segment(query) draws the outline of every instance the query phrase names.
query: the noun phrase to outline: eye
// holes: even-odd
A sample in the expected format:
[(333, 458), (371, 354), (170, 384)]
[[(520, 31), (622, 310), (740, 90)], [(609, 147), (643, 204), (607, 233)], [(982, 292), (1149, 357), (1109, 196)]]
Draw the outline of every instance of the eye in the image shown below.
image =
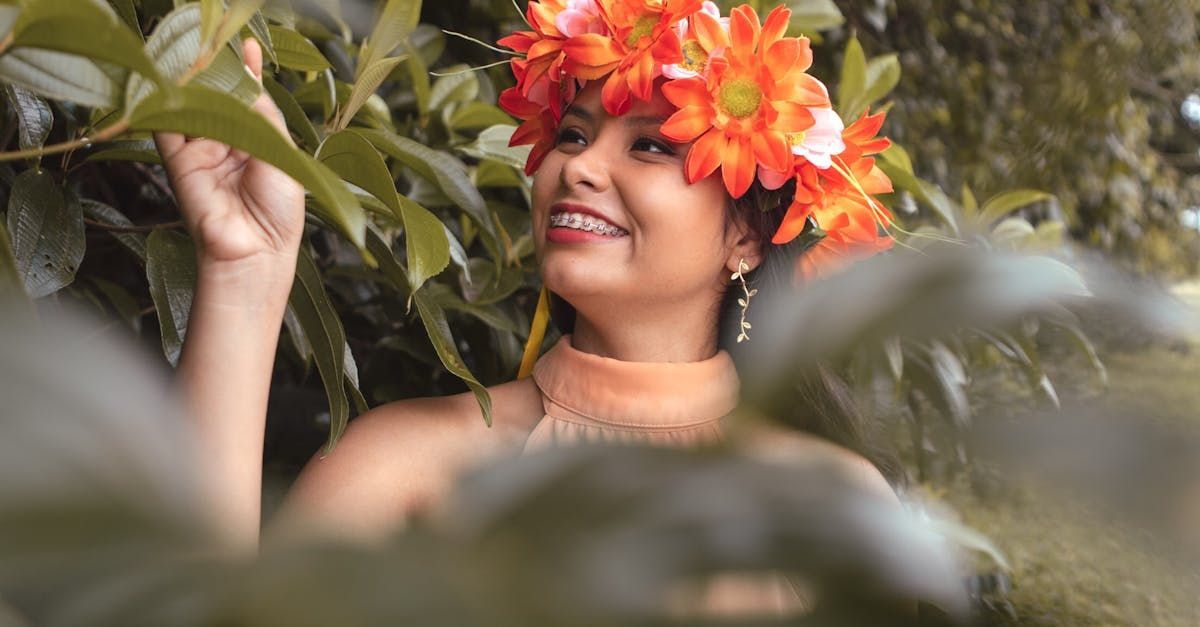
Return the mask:
[(634, 144), (634, 149), (645, 150), (649, 152), (655, 152), (668, 155), (674, 155), (675, 151), (664, 142), (647, 136), (642, 136), (637, 139)]
[(586, 143), (586, 139), (580, 131), (573, 127), (567, 127), (563, 128), (560, 128), (555, 137), (555, 146), (565, 142), (576, 143)]

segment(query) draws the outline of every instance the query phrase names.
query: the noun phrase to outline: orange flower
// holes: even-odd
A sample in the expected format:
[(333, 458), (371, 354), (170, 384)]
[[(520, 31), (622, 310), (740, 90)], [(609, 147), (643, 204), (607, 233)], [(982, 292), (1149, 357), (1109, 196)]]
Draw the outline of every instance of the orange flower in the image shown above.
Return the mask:
[(822, 239), (798, 257), (793, 280), (797, 284), (821, 278), (825, 278), (842, 270), (855, 262), (891, 248), (894, 240), (887, 236), (876, 236), (863, 240), (847, 235), (848, 231), (837, 227), (850, 225), (850, 214), (842, 214), (844, 219), (833, 225), (833, 230), (828, 232)]
[(823, 230), (843, 213), (853, 213), (856, 224), (862, 222), (859, 218), (870, 217), (872, 227), (869, 235), (861, 229), (855, 233), (859, 241), (873, 239), (876, 225), (892, 218), (892, 214), (872, 196), (893, 191), (892, 183), (869, 155), (877, 154), (891, 145), (889, 139), (874, 137), (881, 127), (885, 116), (881, 113), (874, 115), (866, 114), (845, 129), (841, 135), (846, 149), (833, 157), (833, 168), (820, 169), (800, 156), (795, 159), (796, 194), (772, 240), (776, 244), (786, 244), (802, 232), (810, 215)]
[[(689, 182), (699, 181), (720, 167), (726, 188), (732, 196), (739, 197), (746, 192), (755, 176), (758, 164), (779, 172), (791, 171), (793, 161), (788, 140), (789, 135), (802, 132), (813, 125), (814, 119), (807, 107), (829, 107), (828, 94), (823, 84), (804, 72), (811, 66), (812, 57), (807, 38), (784, 37), (791, 11), (781, 6), (772, 11), (763, 25), (751, 6), (742, 5), (734, 9), (730, 18), (728, 41), (723, 54), (709, 61), (707, 78), (689, 78), (670, 81), (663, 86), (663, 95), (679, 109), (661, 126), (661, 132), (673, 141), (685, 142), (696, 140), (686, 157), (685, 173)], [(725, 45), (723, 28), (701, 28), (714, 48)], [(692, 23), (699, 26), (708, 21), (700, 18)]]
[(582, 80), (599, 79), (608, 75), (602, 91), (602, 104), (611, 116), (623, 115), (632, 105), (631, 95), (646, 101), (651, 99), (654, 78), (660, 74), (662, 65), (679, 63), (683, 58), (680, 42), (674, 26), (680, 20), (700, 9), (701, 0), (614, 0), (600, 5), (600, 10), (605, 14), (611, 35), (585, 33), (569, 38), (563, 46), (565, 57), (562, 70)]

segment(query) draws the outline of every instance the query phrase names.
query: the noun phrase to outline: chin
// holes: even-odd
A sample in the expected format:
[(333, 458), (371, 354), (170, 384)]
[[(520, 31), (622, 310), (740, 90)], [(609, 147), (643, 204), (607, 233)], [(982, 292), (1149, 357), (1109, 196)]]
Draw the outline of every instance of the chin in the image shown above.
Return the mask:
[(596, 297), (611, 298), (622, 292), (620, 279), (614, 271), (619, 267), (610, 260), (604, 260), (602, 255), (587, 255), (580, 251), (558, 249), (544, 252), (540, 267), (541, 277), (546, 288), (575, 305), (580, 301)]

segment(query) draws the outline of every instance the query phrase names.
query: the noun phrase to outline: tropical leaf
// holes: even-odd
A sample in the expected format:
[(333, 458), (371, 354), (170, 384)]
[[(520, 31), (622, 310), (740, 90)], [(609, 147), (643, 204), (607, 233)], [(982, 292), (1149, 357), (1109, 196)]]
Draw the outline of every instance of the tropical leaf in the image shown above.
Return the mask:
[(979, 220), (980, 225), (986, 227), (1001, 219), (1011, 212), (1031, 204), (1052, 199), (1053, 195), (1039, 190), (1027, 189), (1019, 189), (1005, 192), (988, 199), (981, 208)]
[(18, 141), (22, 150), (41, 148), (50, 132), (53, 125), (53, 114), (48, 104), (41, 98), (23, 87), (16, 85), (5, 85), (4, 90), (9, 110), (16, 114), (18, 123)]
[(289, 299), (289, 303), (311, 347), (328, 399), (330, 416), (330, 429), (324, 455), (331, 453), (346, 427), (349, 417), (349, 403), (343, 381), (345, 374), (345, 355), (346, 337), (340, 320), (327, 295), (318, 269), (306, 245), (302, 245), (298, 259), (296, 276)]
[(837, 89), (837, 109), (842, 118), (846, 120), (852, 120), (857, 117), (851, 108), (863, 99), (866, 89), (866, 61), (865, 54), (861, 45), (856, 37), (850, 36), (847, 41), (842, 62), (841, 76)]
[(305, 153), (291, 146), (281, 134), (264, 118), (231, 96), (203, 88), (187, 86), (170, 93), (155, 92), (146, 98), (133, 113), (130, 119), (131, 127), (136, 130), (170, 131), (216, 139), (247, 152), (279, 168), (305, 186), (319, 202), (323, 210), (319, 215), (342, 232), (349, 240), (361, 248), (364, 242), (365, 216), (357, 201), (337, 176), (326, 167)]
[(17, 272), (30, 296), (36, 298), (48, 295), (71, 283), (82, 260), (85, 248), (84, 227), (79, 199), (72, 193), (56, 183), (52, 175), (46, 171), (26, 170), (16, 177), (9, 197), (7, 216), (7, 226), (11, 239)]
[(355, 79), (357, 84), (367, 70), (389, 55), (406, 40), (417, 26), (421, 11), (421, 0), (387, 0), (374, 29), (361, 47)]
[[(457, 64), (444, 69), (447, 74), (439, 77), (434, 82), (430, 92), (428, 109), (432, 111), (442, 110), (446, 105), (453, 103), (470, 102), (479, 94), (479, 82), (474, 72), (466, 64)], [(507, 123), (511, 118), (501, 120)]]
[(301, 71), (320, 71), (330, 67), (329, 61), (311, 41), (296, 31), (291, 29), (269, 26), (270, 41), (273, 45), (278, 65), (288, 68)]
[(194, 247), (190, 238), (181, 233), (168, 230), (155, 230), (146, 238), (146, 273), (150, 294), (156, 309), (164, 354), (172, 366), (177, 366), (188, 324), (197, 273)]
[(99, 0), (38, 0), (24, 5), (12, 32), (12, 46), (46, 49), (87, 56), (94, 60), (103, 60), (140, 73), (161, 84), (166, 84), (149, 57), (144, 54), (140, 37), (132, 32), (117, 16), (109, 5)]
[(301, 145), (306, 147), (310, 153), (315, 151), (320, 144), (320, 140), (311, 121), (290, 92), (271, 77), (264, 72), (262, 84), (280, 110), (288, 127), (295, 132)]
[(0, 56), (0, 81), (22, 86), (39, 95), (51, 99), (77, 103), (84, 106), (112, 108), (120, 104), (122, 81), (116, 80), (88, 58), (58, 51), (23, 48), (9, 51)]
[(382, 58), (374, 62), (359, 74), (344, 105), (340, 108), (334, 128), (345, 129), (353, 118), (400, 62), (404, 62), (405, 56)]
[(144, 140), (124, 140), (105, 143), (102, 148), (88, 154), (84, 161), (125, 161), (138, 162), (156, 165), (162, 165), (161, 155), (157, 150), (153, 140), (146, 139)]
[(490, 428), (492, 424), (492, 402), (488, 391), (474, 376), (463, 361), (451, 332), (443, 310), (422, 290), (413, 291), (412, 297), (430, 340), (444, 366), (453, 374), (463, 380), (475, 396), (481, 410), (484, 421)]

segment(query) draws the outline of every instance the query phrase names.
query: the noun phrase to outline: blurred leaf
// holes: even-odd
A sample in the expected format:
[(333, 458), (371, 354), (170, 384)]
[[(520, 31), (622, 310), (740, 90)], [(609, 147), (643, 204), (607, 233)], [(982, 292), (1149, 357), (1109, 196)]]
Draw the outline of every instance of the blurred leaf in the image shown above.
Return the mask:
[(473, 144), (459, 148), (462, 152), (481, 159), (492, 159), (512, 166), (523, 172), (531, 147), (527, 145), (511, 147), (508, 144), (516, 127), (510, 124), (498, 124), (490, 127), (481, 132)]
[[(203, 36), (203, 41), (207, 42), (211, 41), (214, 46), (226, 47), (226, 43), (251, 21), (266, 0), (228, 0), (227, 6), (222, 13), (211, 36)], [(218, 0), (218, 2), (224, 4), (224, 0)]]
[[(103, 60), (138, 72), (161, 84), (163, 79), (149, 58), (143, 53), (141, 40), (118, 18), (109, 5), (99, 0), (39, 0), (24, 5), (12, 32), (12, 46), (47, 49), (87, 56), (94, 60)], [(62, 33), (71, 33), (65, 38)]]
[(185, 338), (197, 274), (194, 247), (190, 238), (183, 234), (168, 230), (156, 230), (151, 232), (146, 241), (146, 276), (158, 318), (164, 355), (172, 366), (177, 366), (182, 346)]
[(912, 162), (906, 150), (898, 143), (892, 142), (887, 149), (880, 153), (880, 157), (889, 163), (899, 168), (906, 173), (910, 175), (914, 174)]
[(843, 24), (845, 20), (843, 14), (832, 0), (789, 0), (787, 6), (792, 11), (791, 25), (806, 33), (813, 33), (838, 27)]
[(1038, 190), (1024, 189), (1010, 191), (996, 195), (985, 202), (981, 210), (979, 221), (982, 226), (989, 226), (1015, 210), (1034, 203), (1052, 199), (1052, 195)]
[(438, 218), (421, 206), (397, 194), (389, 172), (382, 158), (372, 144), (355, 130), (346, 130), (327, 137), (318, 151), (317, 158), (350, 182), (364, 189), (386, 204), (403, 223), (405, 230), (409, 287), (415, 291), (429, 278), (441, 272), (449, 262), (449, 245), (445, 235), (445, 228)]
[(317, 133), (311, 121), (290, 92), (265, 72), (263, 78), (263, 86), (283, 114), (287, 126), (299, 136), (299, 144), (306, 147), (310, 153), (315, 151), (320, 144)]
[[(449, 75), (439, 76), (433, 83), (429, 99), (429, 110), (434, 111), (440, 110), (450, 103), (470, 102), (478, 95), (479, 83), (473, 71), (465, 64), (457, 64), (442, 70)], [(500, 120), (504, 122), (510, 122), (511, 118)]]
[(222, 15), (225, 11), (225, 0), (199, 0), (197, 4), (200, 11), (200, 41), (205, 42), (213, 41), (215, 35), (219, 25)]
[(12, 302), (27, 299), (24, 285), (19, 272), (12, 248), (11, 239), (4, 221), (0, 221), (0, 297)]
[[(387, 0), (373, 30), (360, 49), (360, 53), (356, 73), (356, 84), (360, 83), (363, 76), (367, 71), (390, 54), (405, 41), (417, 26), (421, 11), (421, 0)], [(374, 92), (374, 87), (368, 91)]]
[(451, 373), (463, 380), (474, 394), (482, 412), (485, 424), (492, 427), (492, 401), (486, 388), (475, 377), (467, 367), (459, 353), (442, 309), (421, 289), (412, 293), (412, 297), (430, 340), (443, 364)]
[(837, 89), (837, 109), (843, 120), (855, 120), (858, 116), (858, 112), (853, 108), (863, 101), (867, 85), (867, 71), (865, 54), (861, 45), (856, 37), (852, 36), (847, 39), (842, 63), (841, 76)]
[(152, 139), (144, 140), (124, 140), (104, 143), (102, 148), (88, 154), (84, 161), (88, 162), (99, 161), (125, 161), (138, 162), (156, 165), (162, 165), (161, 157)]
[(120, 85), (94, 62), (88, 58), (51, 50), (27, 49), (11, 50), (0, 56), (0, 80), (22, 86), (37, 94), (47, 98), (72, 102), (91, 107), (116, 107), (120, 100)]
[(977, 201), (970, 187), (964, 181), (961, 193), (962, 201), (961, 205), (965, 215), (969, 217), (977, 214), (979, 209)]
[(141, 309), (136, 299), (130, 292), (120, 285), (99, 277), (92, 276), (87, 279), (112, 305), (121, 320), (127, 324), (135, 333), (140, 333), (141, 327)]
[(7, 227), (12, 240), (12, 251), (15, 258), (17, 271), (23, 282), (27, 293), (34, 299), (46, 296), (71, 283), (82, 260), (85, 248), (84, 227), (81, 207), (76, 196), (56, 183), (53, 176), (47, 172), (27, 170), (16, 177), (9, 199), (7, 217)]
[[(146, 55), (153, 60), (159, 72), (173, 81), (178, 81), (194, 72), (202, 51), (201, 24), (201, 4), (189, 3), (170, 13), (157, 26), (145, 44)], [(259, 86), (246, 70), (242, 60), (226, 46), (222, 45), (207, 67), (194, 76), (189, 83), (211, 88), (216, 91), (231, 95), (246, 105), (253, 103), (260, 92)], [(138, 104), (156, 88), (152, 83), (138, 74), (133, 74), (126, 86), (126, 110), (136, 110)]]
[(330, 63), (315, 45), (307, 38), (292, 29), (269, 26), (270, 39), (274, 47), (279, 66), (301, 71), (320, 71), (330, 67)]
[(309, 342), (324, 386), (329, 405), (330, 419), (330, 431), (323, 455), (331, 454), (344, 431), (349, 419), (349, 403), (343, 381), (346, 372), (344, 359), (345, 355), (346, 337), (340, 320), (325, 291), (320, 273), (306, 245), (302, 245), (298, 259), (296, 277), (289, 299), (289, 303)]
[(855, 110), (864, 109), (890, 94), (899, 82), (901, 75), (901, 70), (897, 55), (893, 53), (873, 58), (867, 63), (865, 73), (865, 87), (861, 101), (856, 103)]
[(147, 97), (132, 114), (130, 121), (132, 128), (139, 130), (171, 131), (216, 139), (247, 152), (279, 168), (305, 186), (321, 204), (324, 209), (320, 216), (336, 227), (353, 243), (361, 248), (364, 240), (365, 217), (355, 198), (333, 172), (302, 151), (292, 147), (268, 121), (231, 96), (202, 88), (187, 86), (168, 96), (158, 91)]
[(141, 30), (133, 0), (109, 0), (110, 4), (131, 31), (141, 37)]
[(1024, 240), (1036, 233), (1033, 227), (1025, 218), (1013, 217), (1005, 219), (993, 228), (989, 238), (999, 247), (1018, 249)]
[[(104, 203), (91, 199), (81, 199), (83, 215), (92, 220), (110, 225), (128, 227), (134, 226), (132, 222), (118, 210)], [(147, 263), (146, 236), (139, 233), (113, 231), (108, 233), (136, 256), (143, 266)]]
[(413, 94), (417, 104), (418, 112), (423, 115), (429, 111), (430, 94), (431, 88), (427, 67), (419, 54), (413, 54), (411, 47), (406, 47), (405, 63), (412, 86)]
[(49, 106), (44, 100), (21, 86), (20, 85), (4, 85), (4, 89), (9, 111), (15, 113), (18, 121), (18, 135), (19, 145), (22, 150), (42, 147), (53, 126), (53, 115)]
[[(267, 21), (263, 16), (261, 11), (257, 11), (250, 19), (246, 26), (258, 41), (264, 53), (265, 59), (278, 66), (278, 59), (271, 36), (270, 27)], [(268, 75), (264, 72), (264, 78)]]
[(956, 236), (960, 234), (957, 216), (960, 212), (953, 201), (937, 186), (917, 178), (905, 170), (903, 165), (898, 165), (886, 159), (878, 159), (876, 163), (893, 182), (897, 188), (907, 191), (924, 204), (934, 210), (938, 217), (943, 220)]
[(1066, 332), (1076, 349), (1085, 356), (1103, 387), (1108, 389), (1109, 381), (1106, 367), (1100, 358), (1091, 340), (1078, 325), (1050, 319), (1046, 320)]
[(491, 127), (500, 124), (512, 124), (512, 117), (494, 105), (481, 102), (468, 102), (457, 108), (450, 114), (448, 126), (454, 130), (466, 130)]

